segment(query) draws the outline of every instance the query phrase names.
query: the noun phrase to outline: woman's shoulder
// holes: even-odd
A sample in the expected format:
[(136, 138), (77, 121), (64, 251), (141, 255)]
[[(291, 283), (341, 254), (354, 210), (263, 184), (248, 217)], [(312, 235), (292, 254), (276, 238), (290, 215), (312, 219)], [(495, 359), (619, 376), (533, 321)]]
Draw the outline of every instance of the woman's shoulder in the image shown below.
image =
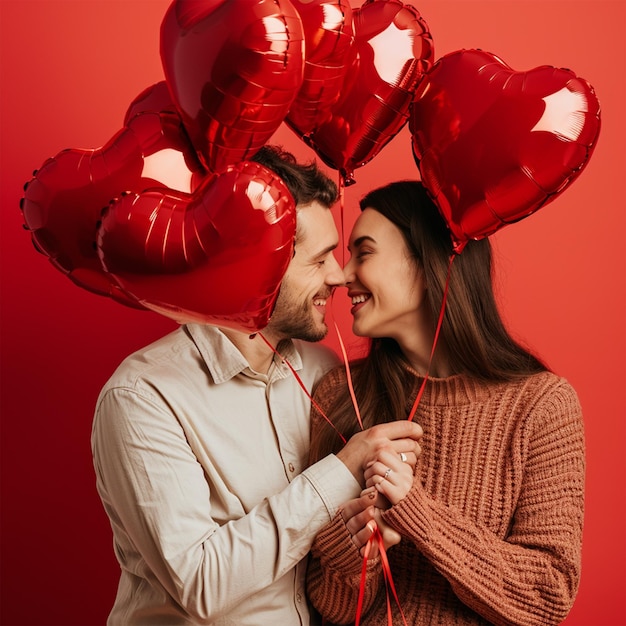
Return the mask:
[(577, 397), (576, 391), (567, 379), (551, 371), (547, 370), (529, 376), (522, 381), (522, 386), (531, 393), (538, 396), (548, 396), (558, 394), (573, 398)]
[(520, 397), (518, 403), (520, 409), (527, 414), (534, 416), (533, 421), (558, 423), (560, 421), (572, 421), (577, 422), (582, 419), (582, 408), (576, 391), (566, 378), (550, 371), (545, 371), (527, 377), (518, 383)]
[(345, 366), (343, 365), (337, 365), (329, 370), (318, 382), (314, 389), (315, 395), (322, 393), (326, 395), (333, 392), (338, 388), (346, 385), (347, 378)]
[[(348, 375), (345, 364), (340, 364), (329, 370), (320, 380), (314, 389), (315, 394), (334, 395), (340, 390), (345, 390), (347, 387), (347, 379)], [(357, 372), (361, 365), (362, 360), (350, 362), (349, 368), (351, 377)]]

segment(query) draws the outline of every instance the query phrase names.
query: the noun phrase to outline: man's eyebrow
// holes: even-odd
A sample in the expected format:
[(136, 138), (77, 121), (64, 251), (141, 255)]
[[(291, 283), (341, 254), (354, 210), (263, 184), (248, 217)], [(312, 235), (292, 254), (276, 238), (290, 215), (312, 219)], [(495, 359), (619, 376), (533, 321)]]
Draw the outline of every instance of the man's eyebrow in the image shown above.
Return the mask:
[(371, 241), (372, 243), (376, 243), (375, 239), (372, 237), (368, 235), (364, 235), (360, 237), (359, 237), (352, 242), (348, 245), (348, 249), (349, 251), (352, 246), (352, 248), (356, 248), (366, 241)]
[(325, 256), (329, 253), (333, 252), (337, 247), (337, 243), (332, 245), (328, 246), (322, 250), (313, 255), (313, 258), (318, 258), (324, 256)]

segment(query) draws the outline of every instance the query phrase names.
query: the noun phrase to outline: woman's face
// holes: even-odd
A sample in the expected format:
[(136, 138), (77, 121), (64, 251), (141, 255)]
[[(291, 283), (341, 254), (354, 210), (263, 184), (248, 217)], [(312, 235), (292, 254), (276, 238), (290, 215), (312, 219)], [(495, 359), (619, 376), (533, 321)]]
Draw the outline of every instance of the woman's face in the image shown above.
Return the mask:
[(352, 300), (353, 332), (358, 336), (395, 338), (401, 345), (411, 340), (422, 326), (426, 315), (425, 284), (423, 273), (410, 253), (401, 231), (388, 219), (372, 208), (366, 208), (360, 215), (353, 228), (348, 246), (351, 257), (343, 271), (349, 296)]

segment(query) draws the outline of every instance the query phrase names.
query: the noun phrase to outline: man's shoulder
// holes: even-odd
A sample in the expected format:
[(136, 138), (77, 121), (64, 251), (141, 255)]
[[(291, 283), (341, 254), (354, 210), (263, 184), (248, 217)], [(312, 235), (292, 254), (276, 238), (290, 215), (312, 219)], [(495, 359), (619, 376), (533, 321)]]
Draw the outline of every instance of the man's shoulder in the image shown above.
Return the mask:
[(302, 359), (303, 367), (318, 366), (327, 371), (340, 363), (340, 360), (336, 352), (326, 345), (318, 342), (314, 343), (300, 340), (293, 340), (294, 345)]
[(119, 364), (107, 382), (106, 387), (134, 387), (140, 379), (153, 375), (163, 368), (170, 369), (176, 366), (177, 361), (188, 357), (189, 351), (193, 349), (193, 344), (183, 327), (179, 328), (130, 354)]

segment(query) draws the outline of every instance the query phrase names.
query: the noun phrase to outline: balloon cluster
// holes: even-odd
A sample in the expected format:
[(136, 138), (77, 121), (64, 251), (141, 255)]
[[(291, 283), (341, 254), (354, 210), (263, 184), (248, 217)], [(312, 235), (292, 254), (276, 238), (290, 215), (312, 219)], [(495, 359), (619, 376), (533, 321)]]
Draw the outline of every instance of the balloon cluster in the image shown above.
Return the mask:
[(27, 184), (20, 208), (36, 248), (77, 285), (130, 306), (150, 309), (177, 320), (219, 324), (253, 333), (269, 322), (282, 277), (293, 253), (296, 218), (294, 201), (280, 177), (251, 160), (284, 121), (328, 166), (339, 171), (344, 185), (354, 184), (354, 170), (371, 161), (407, 122), (410, 127), (413, 152), (424, 183), (447, 222), (457, 253), (469, 239), (487, 236), (504, 225), (523, 218), (553, 199), (579, 174), (591, 155), (599, 130), (599, 106), (591, 86), (568, 70), (543, 67), (516, 73), (495, 56), (478, 50), (462, 50), (434, 61), (433, 41), (427, 25), (416, 9), (398, 0), (367, 0), (356, 10), (347, 0), (173, 0), (161, 24), (161, 56), (165, 80), (146, 89), (130, 104), (121, 130), (103, 147), (92, 150), (68, 149), (45, 161)]
[(174, 0), (165, 14), (161, 27), (161, 58), (166, 80), (146, 89), (129, 106), (122, 129), (102, 148), (91, 150), (66, 149), (45, 162), (27, 183), (20, 207), (36, 248), (77, 285), (130, 306), (153, 310), (181, 322), (194, 321), (219, 324), (253, 333), (268, 323), (286, 267), (292, 257), (296, 223), (294, 200), (279, 177), (251, 159), (284, 121), (331, 166), (341, 171), (348, 185), (354, 169), (371, 160), (408, 120), (410, 105), (419, 82), (433, 61), (432, 41), (426, 25), (415, 9), (397, 0), (369, 0), (354, 12), (346, 0)]

